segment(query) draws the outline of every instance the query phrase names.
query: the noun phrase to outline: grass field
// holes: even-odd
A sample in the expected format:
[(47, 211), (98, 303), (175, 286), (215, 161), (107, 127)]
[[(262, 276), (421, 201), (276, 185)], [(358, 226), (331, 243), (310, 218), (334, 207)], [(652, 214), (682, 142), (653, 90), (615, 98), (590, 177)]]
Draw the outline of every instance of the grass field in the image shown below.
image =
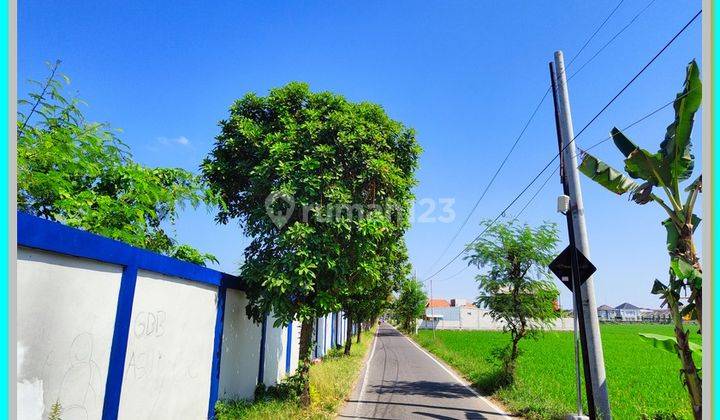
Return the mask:
[(345, 399), (349, 395), (361, 369), (364, 358), (372, 341), (375, 328), (370, 331), (363, 332), (360, 344), (353, 342), (350, 356), (344, 356), (341, 350), (333, 350), (325, 357), (321, 363), (311, 366), (310, 373), (310, 391), (312, 403), (310, 407), (302, 409), (296, 401), (262, 401), (257, 403), (242, 401), (220, 401), (216, 406), (216, 420), (255, 419), (279, 420), (284, 419), (332, 419)]
[[(501, 332), (487, 331), (436, 331), (436, 338), (433, 342), (432, 331), (422, 330), (415, 338), (420, 344), (458, 370), (481, 391), (491, 395), (501, 401), (509, 411), (530, 418), (544, 419), (557, 417), (575, 410), (575, 393), (572, 336), (572, 332), (549, 332), (536, 341), (530, 340), (521, 343), (522, 354), (518, 360), (516, 384), (502, 389), (494, 389), (494, 374), (498, 371), (491, 358), (491, 353), (494, 348), (505, 345), (509, 340), (508, 335)], [(647, 324), (606, 324), (601, 326), (603, 345), (613, 418), (626, 419), (652, 418), (657, 415), (675, 414), (679, 418), (692, 418), (686, 392), (679, 377), (680, 363), (676, 355), (653, 347), (638, 336), (639, 331), (668, 335), (673, 335), (671, 326)], [(692, 328), (691, 340), (700, 343), (700, 338)]]

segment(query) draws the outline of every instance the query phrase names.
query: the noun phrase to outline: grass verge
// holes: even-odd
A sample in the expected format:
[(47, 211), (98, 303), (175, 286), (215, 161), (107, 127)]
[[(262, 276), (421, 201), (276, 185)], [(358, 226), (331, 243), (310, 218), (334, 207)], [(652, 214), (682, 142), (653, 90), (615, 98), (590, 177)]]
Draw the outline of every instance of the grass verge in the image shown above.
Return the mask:
[(328, 419), (333, 418), (345, 399), (351, 391), (355, 383), (367, 352), (372, 342), (376, 327), (368, 331), (363, 332), (360, 345), (354, 342), (349, 356), (344, 356), (342, 349), (332, 350), (323, 359), (321, 363), (311, 366), (310, 373), (310, 383), (311, 405), (306, 408), (301, 407), (296, 401), (290, 400), (283, 401), (269, 400), (256, 402), (240, 401), (219, 401), (216, 406), (216, 419), (221, 420), (248, 419), (266, 419), (270, 420), (289, 419)]
[[(522, 354), (518, 361), (515, 384), (499, 389), (496, 384), (498, 368), (491, 356), (492, 349), (508, 344), (508, 334), (492, 331), (436, 331), (435, 341), (431, 331), (422, 330), (414, 338), (421, 345), (459, 371), (480, 391), (501, 401), (510, 412), (532, 419), (559, 418), (575, 409), (574, 356), (571, 332), (548, 332), (536, 341), (528, 340), (521, 342)], [(610, 401), (614, 418), (623, 419), (659, 418), (666, 419), (692, 418), (687, 395), (680, 378), (680, 363), (676, 355), (653, 347), (638, 336), (639, 331), (673, 336), (672, 326), (666, 325), (639, 324), (603, 324), (601, 329)], [(698, 334), (691, 334), (691, 341), (701, 343)]]

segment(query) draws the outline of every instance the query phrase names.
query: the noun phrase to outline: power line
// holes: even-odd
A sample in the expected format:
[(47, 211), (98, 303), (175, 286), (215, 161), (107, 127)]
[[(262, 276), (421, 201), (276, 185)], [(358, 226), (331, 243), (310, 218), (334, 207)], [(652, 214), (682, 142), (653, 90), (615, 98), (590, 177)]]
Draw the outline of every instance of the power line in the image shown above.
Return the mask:
[(624, 0), (620, 0), (620, 1), (610, 13), (596, 29), (590, 37), (589, 37), (581, 48), (574, 56), (569, 62), (568, 67), (571, 65), (580, 54), (589, 44), (614, 14), (622, 4)]
[(620, 35), (632, 25), (656, 0), (652, 0), (642, 9), (622, 28), (608, 41), (602, 46), (586, 61), (575, 71), (569, 76), (568, 80), (572, 79), (576, 75), (581, 71), (615, 40)]
[[(550, 91), (549, 85), (543, 95), (537, 104), (507, 153), (483, 190), (480, 196), (475, 202), (472, 208), (450, 240), (438, 257), (432, 264), (428, 270), (432, 270), (447, 252), (468, 222), (487, 193), (525, 133), (547, 97)], [(618, 9), (622, 4), (624, 0), (621, 0), (610, 13), (595, 30), (580, 49), (575, 54), (568, 65), (568, 68), (572, 63), (585, 49)]]
[(446, 268), (466, 251), (468, 247), (477, 241), (498, 219), (504, 215), (506, 211), (516, 203), (519, 199), (542, 175), (555, 161), (569, 145), (573, 143), (589, 126), (599, 118), (622, 93), (629, 88), (646, 69), (680, 36), (701, 14), (703, 10), (700, 10), (640, 69), (607, 103), (590, 120), (540, 171), (515, 197), (490, 223), (486, 224), (485, 229), (479, 234), (447, 263), (438, 270), (425, 279), (426, 281), (434, 277)]
[[(662, 105), (622, 128), (621, 131), (625, 131), (653, 116), (659, 112), (673, 104), (678, 100), (688, 95), (694, 91), (693, 89), (677, 97), (672, 100), (663, 104)], [(555, 173), (554, 171), (559, 169), (559, 164), (549, 174), (538, 189), (523, 207), (514, 217), (516, 220), (526, 210), (544, 188)], [(579, 151), (576, 156), (588, 151), (612, 139), (612, 135), (609, 136), (597, 141), (584, 149), (578, 147)], [(442, 282), (450, 280), (462, 274), (470, 265), (466, 265), (463, 269), (452, 275), (437, 282)]]

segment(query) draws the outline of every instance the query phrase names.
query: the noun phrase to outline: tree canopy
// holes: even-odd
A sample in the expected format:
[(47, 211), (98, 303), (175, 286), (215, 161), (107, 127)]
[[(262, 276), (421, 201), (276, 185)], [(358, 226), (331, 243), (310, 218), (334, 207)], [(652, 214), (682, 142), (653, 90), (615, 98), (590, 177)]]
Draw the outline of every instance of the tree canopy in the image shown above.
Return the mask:
[(150, 168), (134, 162), (129, 149), (117, 136), (118, 132), (105, 123), (87, 122), (79, 107), (83, 103), (76, 98), (68, 98), (63, 95), (63, 82), (56, 77), (55, 66), (50, 77), (44, 82), (30, 81), (38, 88), (18, 104), (17, 178), (18, 186), (17, 193), (18, 209), (35, 215), (89, 231), (139, 247), (203, 265), (208, 261), (216, 261), (214, 256), (200, 251), (186, 244), (178, 244), (171, 229), (184, 205), (198, 206), (202, 204), (216, 206), (221, 204), (220, 198), (209, 190), (199, 176), (178, 168)]
[[(652, 202), (658, 204), (666, 213), (668, 218), (661, 222), (667, 232), (666, 241), (670, 259), (668, 283), (654, 279), (651, 293), (659, 296), (663, 304), (669, 308), (675, 328), (675, 338), (652, 335), (644, 335), (660, 347), (670, 342), (676, 342), (675, 349), (683, 366), (684, 382), (688, 390), (695, 419), (702, 418), (702, 378), (693, 358), (688, 329), (683, 324), (683, 316), (689, 316), (702, 325), (702, 269), (693, 238), (694, 233), (701, 221), (693, 211), (702, 188), (702, 173), (684, 188), (685, 195), (680, 185), (692, 177), (696, 160), (692, 153), (691, 135), (696, 113), (702, 103), (702, 86), (698, 64), (693, 60), (687, 65), (682, 92), (678, 93), (674, 102), (674, 119), (668, 126), (658, 151), (653, 153), (637, 145), (620, 130), (614, 127), (610, 133), (617, 148), (624, 156), (625, 174), (613, 168), (594, 156), (585, 153), (579, 169), (584, 174), (607, 189), (619, 195), (629, 193), (632, 201), (642, 206)], [(681, 296), (689, 292), (687, 305), (681, 305)], [(643, 180), (640, 184), (632, 180)]]
[(339, 95), (328, 92), (312, 92), (305, 83), (290, 83), (280, 88), (272, 89), (266, 97), (248, 93), (231, 106), (228, 118), (220, 122), (221, 132), (216, 138), (215, 146), (202, 165), (206, 181), (219, 191), (227, 207), (217, 213), (217, 222), (225, 223), (237, 218), (252, 241), (245, 251), (241, 274), (246, 281), (248, 299), (247, 314), (259, 321), (266, 313), (273, 312), (278, 326), (296, 319), (304, 323), (301, 332), (301, 361), (306, 359), (314, 318), (339, 309), (350, 286), (369, 290), (383, 279), (389, 256), (409, 225), (409, 212), (419, 151), (413, 130), (389, 118), (380, 106), (366, 102), (354, 103)]
[(554, 305), (559, 293), (552, 281), (547, 267), (554, 258), (558, 241), (556, 225), (547, 222), (536, 228), (513, 221), (502, 223), (483, 221), (487, 232), (474, 243), (468, 256), (469, 263), (486, 270), (477, 276), (480, 294), (477, 301), (478, 305), (487, 308), (492, 319), (502, 323), (504, 331), (511, 333), (511, 344), (503, 354), (503, 360), (506, 373), (512, 377), (515, 363), (519, 353), (518, 342), (527, 336), (532, 336), (550, 325), (560, 315)]
[(414, 333), (415, 331), (417, 319), (422, 318), (425, 313), (425, 308), (428, 302), (428, 297), (424, 290), (421, 282), (414, 278), (408, 278), (401, 285), (399, 295), (394, 303), (393, 310), (393, 316), (398, 323), (401, 330)]

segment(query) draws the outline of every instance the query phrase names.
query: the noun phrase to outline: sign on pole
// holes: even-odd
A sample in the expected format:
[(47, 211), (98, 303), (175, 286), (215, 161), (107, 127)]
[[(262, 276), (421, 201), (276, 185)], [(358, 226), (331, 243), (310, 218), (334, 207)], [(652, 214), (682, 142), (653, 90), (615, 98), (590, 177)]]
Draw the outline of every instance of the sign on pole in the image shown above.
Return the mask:
[[(569, 290), (573, 291), (572, 280), (572, 245), (568, 245), (549, 265), (549, 268)], [(579, 283), (582, 284), (596, 271), (596, 268), (576, 247), (575, 251), (577, 256), (579, 276)]]

